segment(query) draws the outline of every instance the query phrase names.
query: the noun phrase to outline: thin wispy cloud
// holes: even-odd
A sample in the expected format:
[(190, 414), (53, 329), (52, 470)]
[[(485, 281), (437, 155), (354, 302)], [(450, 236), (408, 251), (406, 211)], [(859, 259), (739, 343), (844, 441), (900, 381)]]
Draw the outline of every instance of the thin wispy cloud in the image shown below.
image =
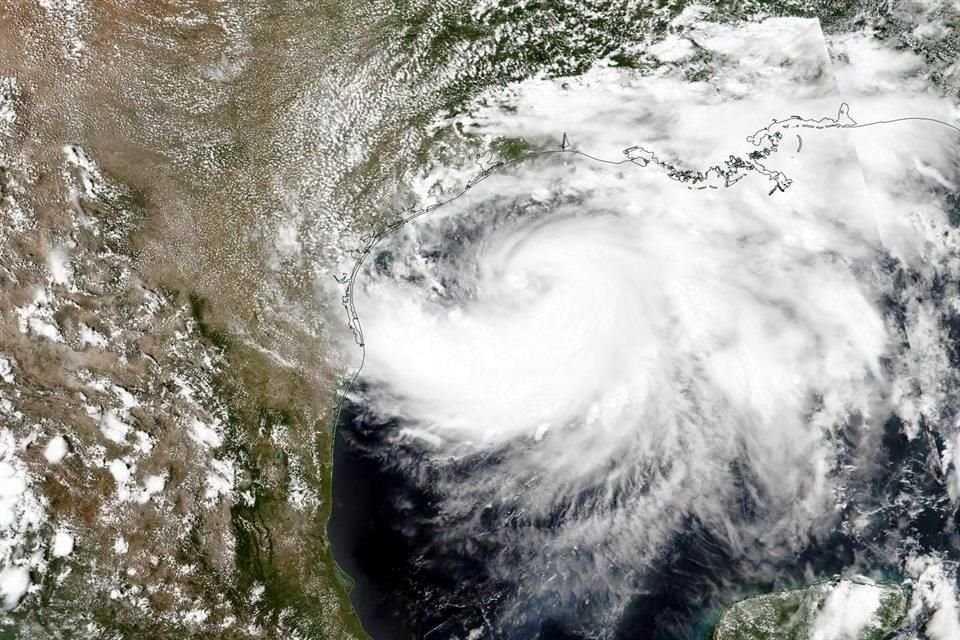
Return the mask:
[[(520, 623), (531, 616), (530, 601), (577, 613), (575, 624), (590, 627), (615, 621), (666, 548), (694, 519), (734, 557), (763, 566), (789, 556), (840, 524), (851, 471), (875, 452), (878, 433), (891, 415), (900, 415), (913, 436), (946, 399), (934, 380), (948, 369), (947, 347), (935, 311), (906, 289), (955, 269), (954, 241), (942, 195), (957, 182), (956, 150), (960, 135), (934, 122), (910, 121), (858, 129), (810, 126), (786, 129), (770, 157), (753, 158), (747, 137), (780, 117), (836, 118), (844, 101), (860, 123), (917, 115), (951, 121), (952, 106), (929, 90), (907, 54), (885, 50), (862, 36), (832, 41), (834, 64), (816, 21), (790, 19), (735, 26), (703, 24), (680, 32), (662, 54), (665, 65), (652, 76), (602, 67), (570, 80), (532, 80), (490, 93), (461, 121), (473, 135), (521, 137), (536, 147), (556, 147), (565, 132), (576, 149), (600, 158), (623, 159), (623, 149), (640, 144), (661, 162), (609, 165), (577, 155), (545, 155), (512, 165), (385, 239), (357, 276), (354, 303), (363, 323), (367, 358), (354, 399), (373, 415), (399, 424), (392, 437), (415, 445), (423, 456), (384, 457), (442, 497), (441, 546), (482, 537), (504, 548), (489, 571), (516, 586), (503, 615)], [(703, 171), (732, 157), (748, 159), (789, 177), (789, 188), (780, 191), (763, 172), (749, 171), (732, 186), (698, 190), (663, 167)], [(683, 61), (694, 52), (710, 60), (710, 73), (694, 83), (683, 76)], [(456, 193), (460, 171), (436, 172), (424, 181)], [(891, 313), (890, 299), (907, 299), (905, 314)], [(952, 424), (942, 434), (955, 442)]]

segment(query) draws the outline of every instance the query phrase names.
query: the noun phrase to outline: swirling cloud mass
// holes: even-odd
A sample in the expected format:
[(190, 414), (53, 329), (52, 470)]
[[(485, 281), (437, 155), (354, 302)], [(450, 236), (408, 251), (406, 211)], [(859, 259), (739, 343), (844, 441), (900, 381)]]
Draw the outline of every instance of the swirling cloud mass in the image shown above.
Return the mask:
[[(641, 144), (663, 162), (611, 164), (575, 154), (544, 154), (508, 165), (454, 200), (385, 237), (355, 279), (355, 302), (366, 344), (366, 362), (351, 401), (390, 437), (375, 455), (435, 497), (434, 528), (424, 547), (484, 557), (485, 580), (500, 588), (483, 592), (508, 636), (522, 637), (552, 618), (590, 637), (612, 636), (680, 540), (694, 530), (718, 548), (717, 555), (757, 580), (773, 580), (785, 564), (802, 571), (802, 553), (834, 532), (876, 541), (875, 530), (885, 528), (884, 496), (866, 490), (872, 479), (903, 472), (878, 463), (892, 421), (909, 441), (936, 434), (943, 485), (955, 496), (956, 428), (943, 414), (951, 399), (942, 382), (953, 377), (944, 319), (957, 295), (942, 284), (958, 267), (946, 193), (956, 190), (958, 133), (932, 121), (905, 121), (866, 127), (784, 127), (772, 153), (754, 164), (790, 178), (783, 191), (762, 171), (746, 170), (738, 181), (692, 183), (667, 167), (703, 171), (734, 156), (751, 162), (749, 134), (789, 115), (834, 122), (844, 101), (860, 125), (915, 114), (951, 122), (950, 104), (929, 91), (908, 54), (887, 52), (858, 35), (831, 41), (833, 64), (816, 21), (790, 19), (732, 27), (701, 23), (661, 45), (664, 60), (707, 54), (714, 66), (708, 79), (692, 82), (667, 69), (649, 76), (607, 67), (568, 81), (533, 80), (490, 94), (461, 122), (470, 133), (521, 138), (554, 149), (565, 131), (576, 150), (619, 162), (625, 148)], [(918, 550), (906, 529), (877, 543), (874, 561), (896, 563)], [(446, 185), (452, 174), (437, 173), (425, 183)]]

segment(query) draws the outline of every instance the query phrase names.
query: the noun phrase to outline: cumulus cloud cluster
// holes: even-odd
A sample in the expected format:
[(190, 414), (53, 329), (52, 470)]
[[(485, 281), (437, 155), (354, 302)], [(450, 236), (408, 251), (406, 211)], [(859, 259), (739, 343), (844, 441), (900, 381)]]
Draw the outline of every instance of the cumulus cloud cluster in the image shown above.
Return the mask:
[[(703, 170), (733, 157), (758, 162), (746, 137), (779, 117), (835, 118), (843, 101), (860, 124), (916, 114), (951, 121), (950, 105), (927, 90), (908, 55), (889, 53), (862, 37), (837, 40), (834, 67), (816, 20), (771, 20), (739, 27), (701, 24), (679, 33), (661, 72), (644, 76), (616, 69), (597, 69), (570, 81), (531, 80), (485, 97), (465, 124), (473, 133), (521, 137), (537, 146), (554, 147), (565, 132), (578, 150), (619, 161), (625, 148), (641, 144), (664, 164), (609, 164), (571, 154), (543, 155), (498, 171), (454, 201), (401, 228), (382, 243), (355, 280), (355, 304), (363, 322), (366, 353), (361, 401), (370, 412), (403, 425), (395, 437), (420, 442), (422, 461), (394, 460), (415, 475), (422, 464), (441, 469), (469, 461), (469, 472), (429, 474), (431, 489), (441, 495), (450, 540), (483, 535), (509, 549), (492, 571), (516, 578), (518, 559), (525, 563), (517, 600), (539, 599), (559, 607), (591, 601), (602, 619), (616, 617), (673, 537), (694, 520), (735, 555), (762, 559), (791, 553), (836, 522), (839, 490), (849, 459), (849, 429), (875, 432), (892, 412), (902, 412), (909, 426), (941, 400), (920, 378), (946, 366), (934, 321), (923, 324), (922, 304), (895, 320), (884, 306), (897, 285), (891, 263), (914, 269), (952, 255), (953, 241), (938, 190), (955, 188), (957, 134), (934, 122), (910, 121), (858, 128), (790, 128), (761, 165), (790, 177), (785, 192), (756, 170), (729, 187), (694, 190), (662, 166)], [(708, 53), (715, 64), (708, 79), (690, 83), (677, 69), (694, 48)], [(904, 348), (904, 333), (912, 331), (919, 348)]]

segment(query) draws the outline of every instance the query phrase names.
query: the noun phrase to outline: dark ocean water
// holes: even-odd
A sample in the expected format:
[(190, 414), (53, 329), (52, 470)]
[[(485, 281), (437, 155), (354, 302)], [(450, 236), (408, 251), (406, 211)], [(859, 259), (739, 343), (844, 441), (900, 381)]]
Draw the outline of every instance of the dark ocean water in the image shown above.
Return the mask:
[[(679, 534), (653, 569), (645, 569), (632, 599), (614, 629), (584, 629), (581, 621), (590, 619), (589, 611), (559, 612), (544, 603), (532, 602), (524, 615), (501, 619), (502, 604), (519, 591), (516, 583), (492, 577), (486, 569), (490, 558), (504, 550), (472, 540), (457, 545), (441, 534), (440, 497), (423, 488), (433, 486), (425, 470), (414, 482), (396, 461), (418, 456), (416, 448), (388, 436), (399, 427), (396, 423), (369, 424), (359, 406), (345, 404), (334, 447), (334, 508), (328, 530), (336, 559), (357, 582), (350, 598), (373, 640), (394, 640), (467, 638), (470, 630), (483, 629), (479, 637), (512, 640), (576, 640), (602, 636), (620, 640), (703, 640), (722, 607), (749, 595), (804, 585), (812, 579), (828, 578), (854, 566), (890, 576), (897, 573), (896, 555), (889, 552), (912, 544), (917, 550), (938, 549), (957, 557), (956, 516), (944, 508), (945, 486), (930, 461), (937, 443), (928, 437), (907, 441), (895, 416), (886, 423), (872, 458), (852, 480), (858, 489), (847, 508), (852, 513), (886, 503), (886, 511), (856, 540), (840, 524), (789, 558), (773, 552), (763, 574), (777, 579), (756, 579), (756, 566), (734, 556), (694, 520)], [(905, 493), (916, 499), (904, 501)]]

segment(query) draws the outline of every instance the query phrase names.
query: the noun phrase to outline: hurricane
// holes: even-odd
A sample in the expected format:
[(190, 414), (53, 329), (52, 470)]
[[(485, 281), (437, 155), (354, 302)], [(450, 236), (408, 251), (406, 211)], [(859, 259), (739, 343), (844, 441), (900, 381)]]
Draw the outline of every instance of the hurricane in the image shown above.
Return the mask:
[[(347, 396), (350, 419), (342, 437), (410, 487), (392, 495), (395, 528), (410, 540), (404, 561), (423, 596), (443, 612), (417, 620), (420, 637), (484, 637), (495, 625), (502, 637), (687, 637), (691, 611), (707, 610), (749, 575), (756, 584), (851, 566), (859, 570), (897, 569), (925, 552), (909, 519), (884, 509), (881, 487), (912, 471), (884, 464), (894, 449), (932, 441), (936, 468), (922, 471), (956, 499), (956, 432), (941, 381), (952, 376), (946, 322), (956, 293), (943, 282), (955, 268), (955, 232), (945, 194), (955, 189), (957, 132), (949, 127), (950, 105), (920, 86), (896, 98), (877, 96), (877, 86), (910, 75), (909, 60), (882, 61), (866, 40), (836, 41), (833, 63), (815, 20), (773, 20), (749, 26), (702, 26), (688, 38), (720, 61), (712, 77), (699, 82), (599, 68), (574, 80), (532, 79), (478, 102), (463, 129), (532, 141), (534, 150), (508, 162), (492, 157), (424, 180), (443, 194), (440, 202), (376, 238), (356, 268), (349, 301), (362, 328), (363, 368)], [(847, 554), (842, 539), (869, 540), (863, 555)], [(786, 72), (764, 77), (755, 70), (773, 63)]]

